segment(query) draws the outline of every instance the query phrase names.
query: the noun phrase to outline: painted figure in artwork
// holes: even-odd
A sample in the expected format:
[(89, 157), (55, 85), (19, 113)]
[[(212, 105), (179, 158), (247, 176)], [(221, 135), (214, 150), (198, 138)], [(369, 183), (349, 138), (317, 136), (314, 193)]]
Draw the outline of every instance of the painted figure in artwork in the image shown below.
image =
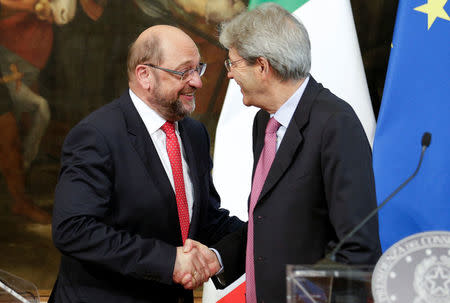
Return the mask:
[[(53, 24), (62, 25), (69, 23), (75, 16), (77, 5), (77, 0), (0, 0), (0, 85), (7, 87), (8, 97), (0, 99), (0, 135), (2, 139), (0, 145), (0, 171), (4, 176), (10, 193), (13, 199), (12, 213), (25, 216), (33, 221), (41, 223), (50, 223), (50, 215), (33, 204), (32, 199), (25, 192), (25, 172), (38, 154), (39, 146), (50, 120), (50, 109), (47, 100), (39, 94), (37, 82), (40, 71), (44, 68), (51, 53), (53, 41)], [(83, 10), (95, 21), (102, 13), (102, 7), (92, 0), (80, 0)], [(23, 125), (22, 120), (24, 112), (28, 115), (30, 122), (28, 127), (21, 129)]]

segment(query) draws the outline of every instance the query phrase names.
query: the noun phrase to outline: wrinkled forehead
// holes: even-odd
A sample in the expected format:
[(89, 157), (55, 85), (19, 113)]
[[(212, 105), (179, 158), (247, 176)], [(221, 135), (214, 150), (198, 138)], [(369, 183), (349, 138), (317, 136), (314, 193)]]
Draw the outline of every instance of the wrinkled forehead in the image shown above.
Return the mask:
[(173, 35), (169, 35), (163, 38), (161, 47), (163, 52), (163, 63), (167, 63), (172, 65), (187, 64), (194, 66), (198, 64), (200, 60), (200, 55), (198, 47), (190, 37), (183, 33), (176, 33)]
[(235, 48), (231, 47), (228, 52), (228, 57), (231, 61), (235, 61), (243, 58), (239, 55), (239, 54)]

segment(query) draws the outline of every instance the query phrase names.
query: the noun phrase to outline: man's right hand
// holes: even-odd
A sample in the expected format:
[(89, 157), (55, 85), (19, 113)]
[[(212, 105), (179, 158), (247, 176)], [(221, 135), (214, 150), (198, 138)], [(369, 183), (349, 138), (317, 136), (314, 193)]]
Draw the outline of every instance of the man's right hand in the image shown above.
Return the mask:
[(210, 274), (205, 280), (199, 283), (196, 278), (191, 275), (185, 275), (182, 279), (181, 283), (186, 289), (190, 289), (195, 288), (205, 282), (209, 278), (214, 275), (220, 270), (221, 266), (217, 257), (215, 253), (210, 249), (206, 246), (194, 240), (187, 239), (183, 247), (183, 253), (189, 253), (192, 251), (198, 250), (202, 255), (207, 266)]
[(211, 249), (199, 242), (191, 239), (187, 239), (184, 244), (183, 249), (184, 252), (188, 252), (190, 251), (194, 248), (198, 249), (200, 252), (204, 257), (212, 277), (214, 275), (220, 270), (221, 266), (218, 259), (216, 255)]
[(208, 265), (208, 261), (198, 248), (194, 247), (188, 251), (184, 251), (183, 247), (177, 247), (177, 251), (173, 275), (173, 281), (180, 284), (183, 284), (184, 288), (189, 289), (194, 289), (198, 287), (208, 280), (210, 276), (210, 270)]

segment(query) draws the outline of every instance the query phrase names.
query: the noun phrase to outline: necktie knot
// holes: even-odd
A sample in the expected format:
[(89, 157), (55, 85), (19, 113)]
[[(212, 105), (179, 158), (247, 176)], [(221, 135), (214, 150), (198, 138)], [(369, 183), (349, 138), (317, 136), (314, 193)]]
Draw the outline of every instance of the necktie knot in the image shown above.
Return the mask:
[(280, 124), (273, 116), (269, 121), (266, 127), (265, 133), (268, 134), (272, 134), (276, 133), (279, 127), (280, 127)]
[(166, 121), (161, 127), (161, 129), (165, 132), (167, 136), (170, 136), (175, 134), (175, 124), (172, 122)]

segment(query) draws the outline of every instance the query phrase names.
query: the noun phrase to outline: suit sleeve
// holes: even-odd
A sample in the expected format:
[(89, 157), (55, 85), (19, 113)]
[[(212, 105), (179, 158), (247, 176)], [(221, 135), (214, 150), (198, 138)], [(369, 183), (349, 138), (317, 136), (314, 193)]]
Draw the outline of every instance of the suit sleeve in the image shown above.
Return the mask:
[[(248, 223), (245, 223), (240, 229), (223, 238), (223, 239), (211, 247), (215, 248), (218, 251), (222, 259), (224, 271), (220, 276), (220, 280), (214, 277), (212, 280), (217, 289), (222, 289), (229, 285), (239, 278), (241, 275), (245, 273), (246, 251), (246, 247)], [(255, 158), (258, 152), (257, 149), (257, 140), (258, 134), (261, 135), (261, 127), (258, 126), (259, 120), (264, 119), (262, 118), (265, 114), (268, 121), (268, 114), (261, 109), (255, 116), (252, 130), (253, 146), (253, 154)], [(253, 173), (255, 169), (253, 166)]]
[[(358, 119), (352, 111), (334, 113), (326, 122), (322, 135), (321, 163), (326, 197), (328, 205), (330, 220), (336, 233), (337, 238), (341, 239), (377, 206), (371, 152), (366, 136)], [(378, 221), (376, 216), (345, 242), (336, 256), (339, 262), (361, 264), (375, 264), (381, 253), (378, 234)]]
[(246, 242), (247, 238), (247, 222), (238, 230), (230, 234), (214, 245), (213, 246), (219, 253), (222, 259), (224, 271), (220, 275), (220, 281), (216, 278), (212, 278), (213, 282), (218, 289), (222, 289), (229, 285), (239, 278), (245, 271)]
[(112, 157), (107, 142), (104, 137), (98, 130), (86, 123), (77, 126), (70, 132), (65, 141), (62, 153), (62, 166), (55, 192), (55, 197), (52, 226), (53, 240), (57, 248), (64, 254), (81, 261), (94, 264), (129, 277), (153, 280), (161, 283), (172, 284), (172, 277), (176, 254), (175, 247), (157, 239), (143, 238), (127, 230), (113, 227), (111, 223), (112, 213), (114, 168), (112, 164)]
[(198, 238), (199, 241), (207, 245), (211, 245), (217, 242), (227, 235), (238, 230), (242, 225), (244, 223), (235, 216), (230, 216), (229, 211), (220, 207), (220, 198), (214, 186), (211, 174), (213, 167), (213, 163), (210, 157), (210, 145), (209, 136), (205, 127), (202, 124), (202, 131), (205, 144), (202, 145), (206, 146), (201, 156), (208, 160), (208, 166), (206, 170), (206, 175), (207, 181), (206, 181), (208, 193), (207, 196), (209, 201), (206, 201), (206, 217), (202, 216), (201, 232)]

